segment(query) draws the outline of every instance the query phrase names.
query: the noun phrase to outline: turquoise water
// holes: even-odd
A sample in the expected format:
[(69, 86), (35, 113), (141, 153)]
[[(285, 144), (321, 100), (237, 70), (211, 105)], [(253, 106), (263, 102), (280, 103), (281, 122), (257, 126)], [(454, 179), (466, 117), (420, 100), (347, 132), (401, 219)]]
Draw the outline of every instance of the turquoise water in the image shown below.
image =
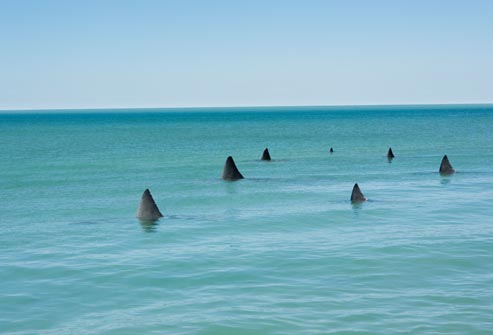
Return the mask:
[[(442, 334), (492, 334), (493, 328), (493, 105), (473, 106), (344, 107), (228, 109), (76, 112), (0, 114), (0, 334)], [(135, 217), (141, 194), (148, 186), (165, 217), (154, 224), (140, 223)], [(226, 182), (219, 179), (226, 156), (232, 155), (246, 180)], [(352, 186), (357, 181), (369, 201), (357, 206), (349, 202)], [(436, 172), (445, 153), (458, 173), (444, 178)], [(259, 162), (264, 147), (269, 147), (273, 162)], [(391, 145), (396, 158), (389, 164), (385, 154)]]

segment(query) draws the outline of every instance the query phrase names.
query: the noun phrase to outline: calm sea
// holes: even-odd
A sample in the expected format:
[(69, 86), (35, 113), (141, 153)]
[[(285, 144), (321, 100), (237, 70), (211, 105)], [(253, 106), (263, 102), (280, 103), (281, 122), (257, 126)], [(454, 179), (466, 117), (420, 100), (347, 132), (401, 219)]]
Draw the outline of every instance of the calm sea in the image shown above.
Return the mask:
[[(470, 106), (347, 107), (162, 110), (51, 111), (0, 114), (0, 334), (216, 334), (493, 334), (493, 105)], [(165, 217), (154, 224), (142, 224), (134, 217), (144, 189), (149, 188)], [(235, 183), (220, 180), (224, 160), (231, 154), (245, 179)], [(437, 174), (442, 155), (447, 154), (457, 173), (446, 178)], [(369, 201), (353, 206), (348, 199), (356, 181)], [(258, 159), (267, 146), (274, 161), (264, 163)], [(396, 157), (390, 164), (385, 156), (390, 145)]]

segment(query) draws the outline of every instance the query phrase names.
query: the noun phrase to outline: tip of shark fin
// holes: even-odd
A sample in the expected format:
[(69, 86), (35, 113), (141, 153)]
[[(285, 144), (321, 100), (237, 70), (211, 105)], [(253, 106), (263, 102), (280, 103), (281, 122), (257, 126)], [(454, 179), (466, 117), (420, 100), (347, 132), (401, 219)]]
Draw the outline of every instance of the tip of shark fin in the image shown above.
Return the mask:
[(221, 178), (224, 180), (232, 181), (242, 179), (244, 178), (242, 174), (239, 171), (232, 157), (233, 156), (228, 156), (225, 163), (222, 174)]
[(439, 173), (443, 175), (449, 175), (455, 173), (455, 171), (452, 166), (447, 156), (448, 155), (444, 155), (441, 162), (439, 170)]
[(394, 155), (391, 147), (389, 147), (387, 154), (387, 158), (391, 159), (395, 157)]
[(351, 202), (362, 202), (367, 200), (364, 196), (360, 189), (358, 184), (356, 183), (353, 188), (351, 196)]
[(271, 158), (268, 148), (264, 148), (266, 149), (264, 150), (262, 155), (261, 160), (270, 161), (271, 159)]
[(156, 220), (164, 216), (161, 213), (156, 204), (151, 194), (149, 189), (147, 189), (143, 192), (142, 196), (137, 213), (137, 218), (144, 220)]

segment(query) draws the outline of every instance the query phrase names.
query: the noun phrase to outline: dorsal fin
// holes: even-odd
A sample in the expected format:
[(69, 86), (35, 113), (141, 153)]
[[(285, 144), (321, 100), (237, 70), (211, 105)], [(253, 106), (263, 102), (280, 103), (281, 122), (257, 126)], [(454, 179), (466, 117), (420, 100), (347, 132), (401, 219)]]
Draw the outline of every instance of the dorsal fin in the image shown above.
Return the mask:
[(242, 174), (239, 171), (232, 157), (228, 156), (225, 163), (222, 174), (222, 179), (232, 181), (242, 179), (244, 178)]
[(387, 155), (388, 160), (389, 159), (393, 159), (395, 157), (394, 155), (391, 147), (389, 147)]
[(143, 194), (141, 199), (137, 213), (137, 218), (144, 220), (156, 220), (163, 216), (159, 210), (149, 190), (150, 189), (146, 189)]
[(270, 154), (268, 148), (264, 148), (266, 149), (264, 150), (262, 155), (261, 160), (270, 161), (271, 159)]
[(334, 151), (332, 147), (331, 147), (329, 151), (331, 153), (335, 152)]
[(439, 171), (440, 174), (445, 175), (449, 175), (455, 173), (455, 171), (452, 166), (446, 154), (444, 156), (442, 159)]
[(354, 202), (362, 202), (367, 200), (364, 196), (359, 187), (357, 183), (356, 183), (353, 188), (351, 196), (351, 201)]

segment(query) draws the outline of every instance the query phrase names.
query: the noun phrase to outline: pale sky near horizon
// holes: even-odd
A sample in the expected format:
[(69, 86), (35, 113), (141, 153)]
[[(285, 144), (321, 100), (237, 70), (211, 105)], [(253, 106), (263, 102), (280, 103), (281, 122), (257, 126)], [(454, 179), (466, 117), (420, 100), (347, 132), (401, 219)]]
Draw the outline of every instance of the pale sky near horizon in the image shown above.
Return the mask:
[(0, 0), (0, 109), (15, 109), (152, 107), (395, 104), (493, 103), (493, 1), (484, 0), (460, 1), (350, 1), (186, 1), (103, 1), (72, 1)]

